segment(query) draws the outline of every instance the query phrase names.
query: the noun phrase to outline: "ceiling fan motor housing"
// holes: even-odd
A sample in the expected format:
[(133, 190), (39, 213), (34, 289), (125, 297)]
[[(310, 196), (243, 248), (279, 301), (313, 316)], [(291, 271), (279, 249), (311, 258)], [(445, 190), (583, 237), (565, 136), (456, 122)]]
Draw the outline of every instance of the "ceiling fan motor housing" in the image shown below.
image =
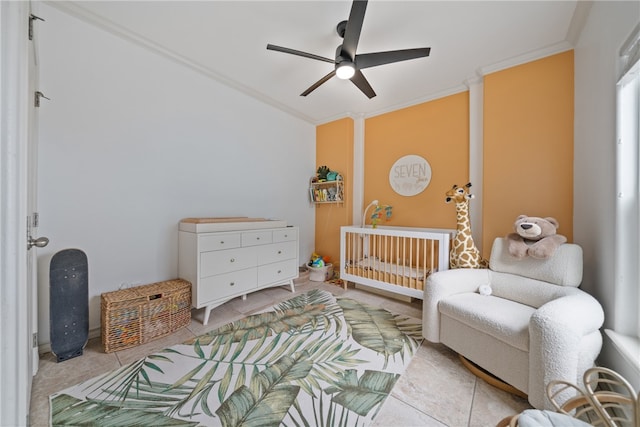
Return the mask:
[(335, 60), (336, 66), (345, 61), (352, 62), (356, 62), (346, 54), (347, 53), (342, 51), (342, 45), (339, 45), (336, 50), (335, 56)]
[(336, 50), (335, 61), (335, 66), (336, 76), (341, 79), (350, 79), (355, 73), (356, 68), (355, 61), (348, 57), (342, 49), (342, 45), (339, 45)]

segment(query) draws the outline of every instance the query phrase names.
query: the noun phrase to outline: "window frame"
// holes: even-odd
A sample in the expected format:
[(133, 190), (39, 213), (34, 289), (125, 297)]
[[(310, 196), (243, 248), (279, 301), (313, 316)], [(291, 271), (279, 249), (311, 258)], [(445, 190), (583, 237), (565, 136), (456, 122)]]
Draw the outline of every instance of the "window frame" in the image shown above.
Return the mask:
[(640, 337), (640, 256), (640, 151), (639, 147), (640, 121), (640, 60), (636, 60), (627, 69), (617, 83), (617, 124), (616, 193), (617, 197), (616, 214), (616, 238), (615, 315), (614, 327), (617, 332), (631, 336)]
[(619, 73), (616, 88), (616, 203), (614, 300), (613, 329), (604, 330), (621, 354), (640, 373), (640, 22), (620, 49), (618, 69)]

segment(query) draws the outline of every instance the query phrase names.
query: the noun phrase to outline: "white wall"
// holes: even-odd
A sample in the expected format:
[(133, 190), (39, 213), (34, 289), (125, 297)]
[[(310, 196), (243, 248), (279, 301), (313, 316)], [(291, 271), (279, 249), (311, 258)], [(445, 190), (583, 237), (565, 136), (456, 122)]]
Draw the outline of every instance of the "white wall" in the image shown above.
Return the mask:
[(100, 293), (118, 289), (122, 283), (148, 283), (177, 277), (177, 223), (183, 217), (222, 216), (242, 216), (278, 218), (301, 228), (300, 260), (303, 264), (313, 250), (315, 210), (308, 200), (307, 179), (315, 172), (315, 126), (288, 115), (139, 46), (94, 27), (45, 4), (40, 13), (47, 23), (38, 26), (40, 45), (40, 88), (52, 101), (44, 101), (40, 109), (39, 188), (40, 235), (49, 237), (51, 242), (47, 248), (39, 250), (39, 331), (41, 344), (49, 342), (49, 309), (48, 262), (53, 253), (66, 248), (80, 248), (88, 254), (89, 267), (90, 330), (100, 326)]
[[(616, 147), (616, 118), (615, 113), (618, 51), (640, 19), (640, 2), (623, 2), (594, 2), (575, 49), (575, 138), (574, 189), (574, 240), (584, 248), (584, 276), (582, 288), (596, 297), (602, 304), (605, 310), (605, 328), (613, 327), (614, 307), (614, 250), (616, 179), (615, 169)], [(640, 387), (639, 375), (632, 371), (619, 356), (607, 337), (600, 359), (600, 363), (617, 371), (634, 381), (636, 387)]]

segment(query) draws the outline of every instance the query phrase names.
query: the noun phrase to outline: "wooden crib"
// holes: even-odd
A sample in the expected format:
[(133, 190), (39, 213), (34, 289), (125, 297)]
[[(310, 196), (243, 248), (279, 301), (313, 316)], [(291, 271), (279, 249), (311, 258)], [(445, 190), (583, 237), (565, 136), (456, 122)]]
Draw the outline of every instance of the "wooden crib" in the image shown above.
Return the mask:
[(340, 278), (346, 282), (351, 282), (407, 296), (423, 299), (423, 291), (428, 276), (436, 271), (448, 269), (450, 244), (456, 230), (448, 229), (415, 228), (405, 227), (372, 227), (342, 226), (341, 230), (340, 251)]

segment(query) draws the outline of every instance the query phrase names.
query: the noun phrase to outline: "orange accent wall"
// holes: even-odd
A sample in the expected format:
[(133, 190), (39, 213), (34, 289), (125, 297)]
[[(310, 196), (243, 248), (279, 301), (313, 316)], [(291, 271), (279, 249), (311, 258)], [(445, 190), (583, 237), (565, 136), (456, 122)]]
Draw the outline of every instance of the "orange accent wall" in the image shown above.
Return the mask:
[[(569, 51), (484, 76), (483, 204), (483, 257), (488, 258), (494, 238), (510, 233), (516, 217), (521, 214), (556, 217), (560, 224), (559, 233), (573, 240), (573, 120), (574, 108), (573, 51)], [(455, 207), (444, 202), (445, 193), (453, 184), (464, 185), (469, 181), (469, 92), (461, 93), (366, 119), (364, 126), (364, 207), (377, 198), (381, 204), (393, 205), (393, 216), (387, 225), (400, 226), (455, 228)], [(317, 126), (317, 166), (325, 165), (342, 173), (346, 181), (344, 205), (319, 205), (316, 209), (316, 251), (337, 261), (339, 257), (339, 226), (352, 224), (353, 152), (353, 119), (347, 118)], [(389, 170), (397, 159), (407, 154), (416, 154), (425, 158), (432, 167), (432, 181), (420, 195), (406, 197), (395, 193), (388, 183)]]
[(503, 236), (513, 231), (512, 226), (517, 216), (521, 214), (544, 217), (551, 216), (556, 218), (560, 225), (558, 232), (572, 241), (573, 217), (573, 141), (574, 89), (573, 51), (568, 51), (485, 76), (484, 85), (483, 248), (490, 248), (495, 237)]
[[(319, 166), (326, 165), (333, 171), (337, 171), (344, 177), (344, 203), (338, 204), (316, 204), (315, 241), (315, 251), (323, 256), (330, 256), (335, 269), (336, 265), (339, 261), (340, 251), (340, 226), (353, 224), (352, 216), (353, 202), (352, 198), (354, 151), (354, 122), (350, 117), (317, 126), (316, 131), (316, 170)], [(316, 171), (311, 171), (309, 177), (314, 176)]]
[[(465, 185), (469, 179), (469, 94), (467, 91), (374, 117), (365, 120), (364, 171), (364, 208), (373, 200), (378, 199), (381, 204), (390, 205), (394, 208), (391, 220), (381, 225), (446, 228), (455, 228), (456, 224), (455, 206), (445, 203), (445, 194), (454, 184)], [(394, 192), (389, 183), (389, 172), (394, 163), (400, 158), (410, 154), (420, 155), (429, 162), (432, 172), (431, 182), (423, 192), (414, 196), (403, 196)], [(372, 221), (368, 217), (367, 224)]]

